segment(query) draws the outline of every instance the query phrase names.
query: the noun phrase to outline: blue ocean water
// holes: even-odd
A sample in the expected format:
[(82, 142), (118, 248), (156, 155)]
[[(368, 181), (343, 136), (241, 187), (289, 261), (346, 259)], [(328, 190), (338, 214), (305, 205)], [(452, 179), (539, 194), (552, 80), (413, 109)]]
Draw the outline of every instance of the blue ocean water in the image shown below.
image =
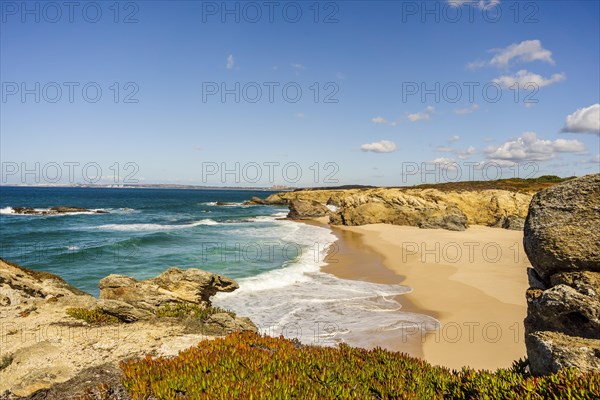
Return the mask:
[[(326, 250), (337, 239), (328, 229), (280, 219), (287, 214), (287, 208), (268, 206), (244, 206), (242, 202), (253, 196), (266, 197), (270, 191), (94, 188), (20, 187), (0, 187), (0, 257), (30, 268), (58, 274), (71, 284), (94, 295), (98, 295), (98, 281), (111, 273), (128, 275), (140, 279), (156, 276), (172, 265), (181, 268), (198, 268), (232, 277), (241, 284), (236, 292), (216, 295), (212, 303), (250, 317), (265, 333), (295, 337), (307, 343), (332, 344), (342, 341), (367, 347), (373, 346), (374, 331), (382, 341), (402, 326), (432, 322), (425, 316), (400, 312), (401, 305), (393, 298), (411, 290), (406, 287), (345, 280), (320, 272), (320, 267), (325, 264)], [(53, 206), (72, 206), (104, 211), (108, 213), (76, 213), (49, 216), (15, 215), (14, 207), (48, 208)]]

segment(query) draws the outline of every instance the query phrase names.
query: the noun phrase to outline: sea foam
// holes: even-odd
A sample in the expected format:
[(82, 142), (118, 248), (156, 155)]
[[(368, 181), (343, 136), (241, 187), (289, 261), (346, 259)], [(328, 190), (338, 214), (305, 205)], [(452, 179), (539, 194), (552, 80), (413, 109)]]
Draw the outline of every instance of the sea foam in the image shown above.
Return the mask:
[(93, 229), (116, 231), (168, 231), (173, 230), (186, 229), (202, 225), (219, 225), (219, 222), (209, 219), (203, 219), (187, 224), (164, 224), (166, 225), (158, 224), (143, 223), (131, 224), (107, 224), (93, 227)]
[(333, 345), (343, 342), (358, 346), (371, 347), (377, 343), (370, 343), (375, 334), (377, 341), (399, 338), (402, 334), (399, 329), (418, 326), (436, 327), (438, 322), (429, 316), (404, 312), (395, 297), (410, 292), (411, 288), (402, 285), (382, 284), (342, 279), (319, 271), (325, 262), (328, 247), (337, 239), (329, 229), (288, 221), (280, 221), (270, 216), (282, 241), (297, 243), (302, 249), (301, 254), (285, 263), (280, 268), (247, 278), (239, 279), (240, 288), (232, 293), (220, 293), (215, 296), (213, 303), (218, 306), (235, 310), (238, 314), (248, 316), (258, 325), (261, 332), (275, 336), (282, 335), (289, 338), (296, 338), (306, 344)]

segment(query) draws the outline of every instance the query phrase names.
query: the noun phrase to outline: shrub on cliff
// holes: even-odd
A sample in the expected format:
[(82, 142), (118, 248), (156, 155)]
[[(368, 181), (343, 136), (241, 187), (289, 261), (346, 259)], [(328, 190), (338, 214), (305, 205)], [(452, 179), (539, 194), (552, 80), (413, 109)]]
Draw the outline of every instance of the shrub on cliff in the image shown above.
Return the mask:
[(445, 368), (432, 366), (426, 362), (403, 354), (380, 349), (366, 350), (342, 345), (338, 347), (299, 346), (296, 342), (287, 339), (266, 337), (249, 332), (239, 332), (211, 341), (203, 341), (197, 346), (184, 351), (174, 358), (153, 358), (149, 356), (142, 360), (121, 362), (124, 378), (123, 383), (134, 399), (158, 398), (165, 399), (293, 398), (313, 399), (435, 399), (448, 398), (457, 399), (486, 398), (521, 399), (591, 399), (600, 397), (600, 374), (580, 374), (573, 370), (564, 370), (559, 373), (539, 378), (532, 377), (523, 373), (522, 364), (510, 370), (502, 369), (495, 372), (470, 370), (452, 371)]

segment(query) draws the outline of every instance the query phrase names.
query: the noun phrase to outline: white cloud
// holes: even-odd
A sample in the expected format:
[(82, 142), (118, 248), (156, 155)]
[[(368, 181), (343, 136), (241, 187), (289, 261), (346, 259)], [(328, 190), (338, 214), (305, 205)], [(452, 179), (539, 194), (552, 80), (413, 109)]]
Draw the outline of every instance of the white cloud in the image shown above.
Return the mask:
[(295, 115), (296, 117), (301, 119), (305, 118), (305, 114), (300, 112), (301, 113), (296, 113)]
[[(474, 146), (470, 146), (466, 149), (459, 149), (453, 148), (449, 146), (436, 146), (435, 150), (440, 152), (451, 153), (455, 154), (459, 159), (463, 160), (469, 158), (478, 151)], [(454, 136), (448, 143), (451, 143), (457, 140), (451, 140), (459, 136)]]
[(498, 147), (490, 147), (485, 150), (488, 159), (495, 161), (509, 161), (513, 162), (528, 161), (545, 161), (555, 158), (560, 153), (581, 153), (585, 151), (584, 144), (576, 140), (572, 140), (558, 139), (553, 141), (549, 140), (539, 139), (535, 132), (525, 132), (517, 139), (505, 142)]
[(540, 40), (527, 40), (517, 44), (512, 44), (503, 49), (496, 50), (498, 53), (490, 61), (491, 65), (503, 68), (507, 67), (512, 59), (523, 62), (543, 61), (554, 65), (554, 61), (552, 58), (552, 52), (542, 47)]
[(233, 68), (235, 64), (235, 60), (233, 55), (231, 53), (227, 58), (226, 64), (226, 68), (230, 70), (233, 69)]
[(444, 157), (440, 157), (428, 162), (431, 164), (436, 164), (448, 170), (454, 170), (458, 169), (458, 163), (453, 159)]
[(413, 122), (421, 121), (425, 121), (430, 119), (430, 114), (434, 112), (434, 107), (430, 106), (429, 106), (422, 112), (420, 112), (412, 114), (408, 114), (407, 119)]
[(513, 61), (524, 63), (539, 61), (545, 62), (554, 65), (554, 61), (552, 58), (552, 52), (543, 48), (540, 40), (527, 40), (519, 43), (514, 43), (505, 48), (499, 49), (495, 49), (489, 50), (497, 54), (488, 62), (480, 61), (472, 62), (467, 65), (470, 69), (480, 68), (488, 65), (500, 68), (508, 68), (509, 64)]
[(516, 84), (518, 89), (526, 89), (541, 88), (565, 80), (566, 78), (564, 73), (557, 74), (553, 74), (550, 78), (546, 79), (540, 75), (524, 70), (520, 70), (514, 75), (505, 75), (495, 79), (492, 81), (503, 87), (509, 88)]
[(476, 61), (467, 63), (467, 68), (473, 70), (473, 69), (477, 69), (485, 67), (487, 65), (487, 61), (483, 61), (479, 60), (481, 61)]
[(385, 153), (390, 153), (396, 151), (397, 147), (396, 144), (391, 141), (387, 140), (380, 140), (382, 141), (365, 144), (361, 145), (361, 150), (366, 152)]
[(600, 135), (600, 104), (594, 104), (594, 105), (576, 110), (576, 111), (566, 117), (565, 125), (560, 132), (585, 133), (591, 133)]
[(447, 164), (451, 163), (455, 163), (456, 161), (452, 159), (444, 157), (439, 157), (429, 162), (434, 163), (438, 163), (442, 164), (443, 163)]
[(500, 0), (478, 0), (480, 1), (474, 0), (447, 0), (448, 4), (451, 6), (455, 7), (459, 7), (465, 4), (470, 5), (476, 7), (480, 9), (483, 9), (487, 7), (492, 6), (499, 4), (500, 4)]
[(474, 154), (476, 153), (476, 149), (474, 146), (470, 146), (465, 150), (457, 150), (455, 153), (457, 154), (458, 158), (463, 160), (468, 158)]
[(428, 120), (430, 119), (430, 115), (426, 113), (422, 112), (418, 112), (420, 113), (410, 114), (406, 117), (412, 122), (422, 121)]
[(376, 124), (380, 124), (387, 123), (387, 120), (384, 118), (380, 116), (378, 116), (373, 118), (372, 117), (371, 121)]
[(306, 70), (306, 66), (303, 65), (298, 63), (294, 63), (289, 65), (297, 71), (302, 71)]
[(458, 109), (455, 110), (455, 113), (460, 115), (469, 114), (475, 112), (478, 108), (479, 110), (479, 105), (477, 104), (472, 104), (472, 105), (466, 108)]
[(455, 142), (460, 140), (460, 136), (459, 135), (455, 135), (451, 137), (448, 142), (451, 143)]

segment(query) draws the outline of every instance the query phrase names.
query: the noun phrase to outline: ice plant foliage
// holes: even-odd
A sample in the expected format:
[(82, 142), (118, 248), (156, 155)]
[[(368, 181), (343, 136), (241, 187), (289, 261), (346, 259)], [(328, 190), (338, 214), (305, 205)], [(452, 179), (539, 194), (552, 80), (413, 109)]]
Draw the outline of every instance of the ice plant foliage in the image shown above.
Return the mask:
[(440, 399), (585, 399), (600, 398), (600, 374), (581, 374), (574, 370), (563, 370), (556, 374), (536, 378), (525, 374), (523, 361), (515, 362), (513, 369), (500, 369), (494, 372), (473, 370), (466, 368), (459, 371), (433, 366), (422, 360), (379, 348), (368, 350), (342, 345), (335, 347), (304, 346), (293, 340), (263, 336), (249, 332), (239, 332), (211, 341), (204, 341), (172, 358), (155, 358), (148, 356), (142, 360), (122, 361), (123, 383), (134, 399), (230, 399), (234, 398), (255, 399)]

